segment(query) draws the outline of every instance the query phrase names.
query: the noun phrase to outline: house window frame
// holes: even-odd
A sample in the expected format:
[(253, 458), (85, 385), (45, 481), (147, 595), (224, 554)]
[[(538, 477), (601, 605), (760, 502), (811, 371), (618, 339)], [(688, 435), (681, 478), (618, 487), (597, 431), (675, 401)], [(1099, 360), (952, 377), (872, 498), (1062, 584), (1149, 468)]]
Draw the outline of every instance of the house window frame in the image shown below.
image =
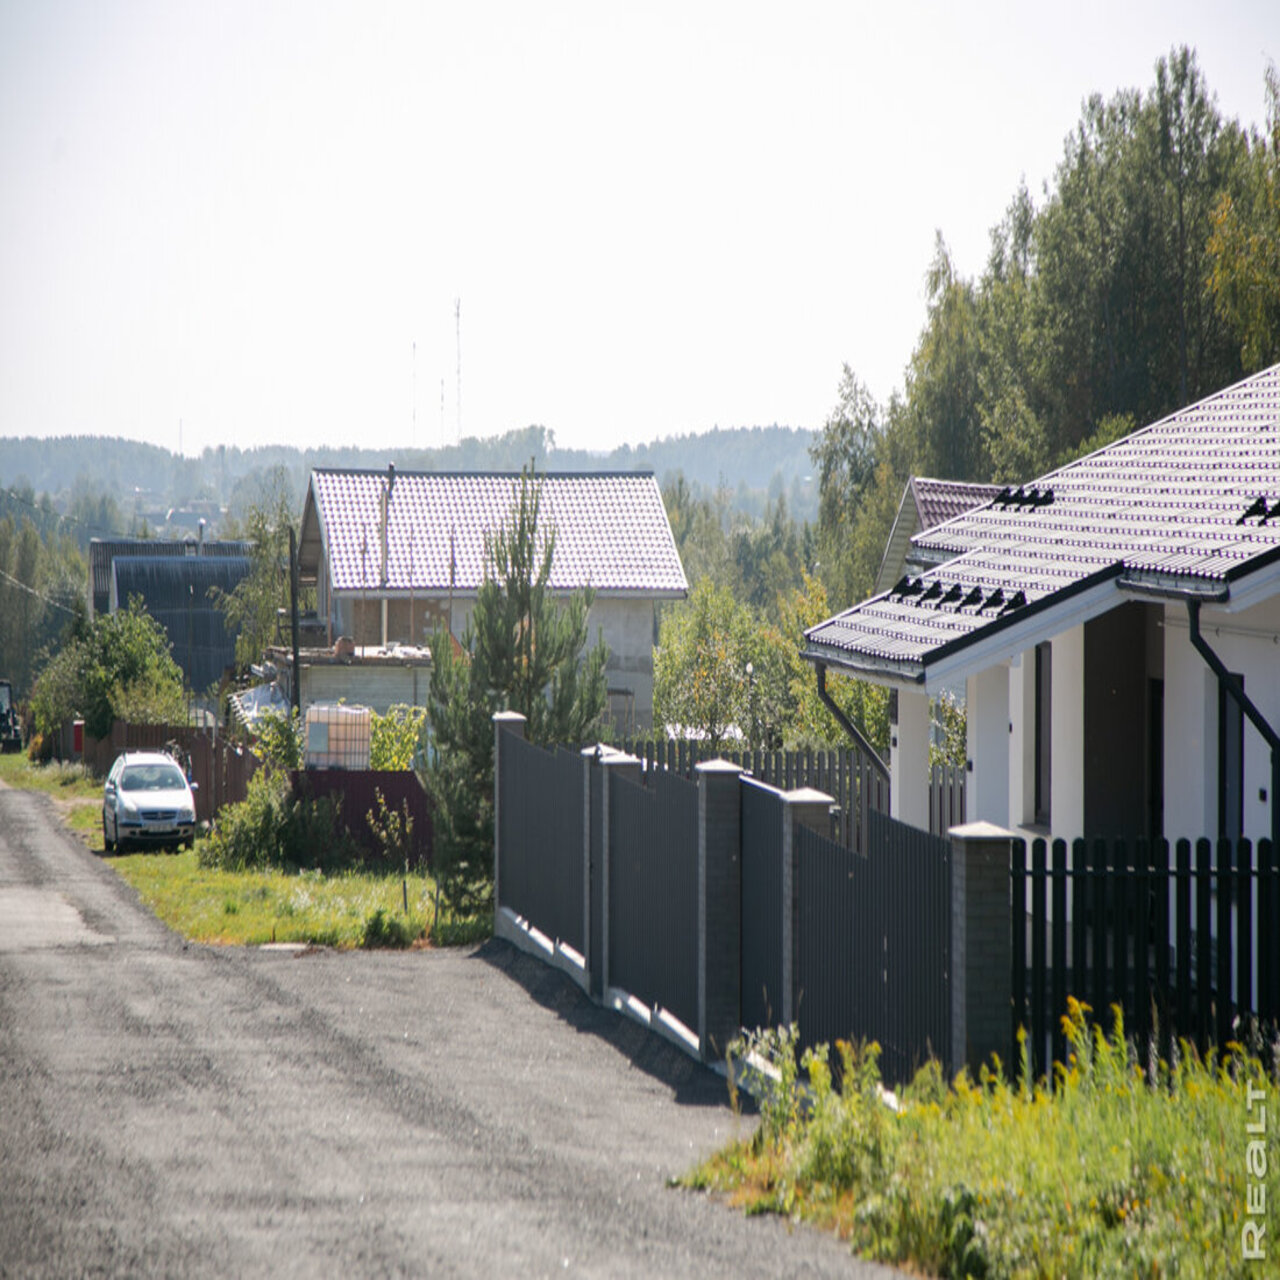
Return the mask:
[(1052, 642), (1043, 642), (1035, 645), (1033, 739), (1034, 752), (1033, 771), (1033, 818), (1036, 825), (1049, 826), (1051, 821), (1052, 745)]
[[(1221, 680), (1218, 686), (1218, 733), (1217, 808), (1219, 836), (1239, 840), (1244, 832), (1244, 718), (1242, 707), (1228, 692)], [(1232, 672), (1232, 677), (1244, 688), (1244, 674)]]

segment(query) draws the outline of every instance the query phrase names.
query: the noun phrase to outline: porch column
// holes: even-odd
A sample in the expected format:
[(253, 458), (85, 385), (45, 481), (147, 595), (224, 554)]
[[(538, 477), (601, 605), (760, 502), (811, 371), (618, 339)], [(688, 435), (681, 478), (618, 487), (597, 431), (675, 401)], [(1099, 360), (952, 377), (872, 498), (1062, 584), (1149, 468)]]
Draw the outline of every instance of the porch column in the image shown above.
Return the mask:
[(1010, 727), (1009, 668), (1003, 662), (967, 679), (967, 709), (966, 816), (972, 821), (985, 821), (1004, 827), (1010, 822)]
[(890, 725), (890, 817), (927, 831), (929, 827), (929, 744), (930, 726), (927, 694), (920, 688), (899, 688), (897, 692), (897, 720)]

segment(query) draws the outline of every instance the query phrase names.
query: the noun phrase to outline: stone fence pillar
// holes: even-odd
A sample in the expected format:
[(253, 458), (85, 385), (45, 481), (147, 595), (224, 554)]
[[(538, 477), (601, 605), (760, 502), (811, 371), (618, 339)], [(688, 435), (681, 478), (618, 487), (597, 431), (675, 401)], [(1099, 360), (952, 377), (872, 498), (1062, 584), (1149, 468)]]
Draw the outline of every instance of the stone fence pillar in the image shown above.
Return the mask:
[(982, 821), (951, 828), (951, 1022), (950, 1069), (954, 1074), (967, 1065), (973, 1074), (996, 1053), (1008, 1065), (1012, 1049), (1011, 1008), (1012, 1004), (1010, 862), (1012, 832)]

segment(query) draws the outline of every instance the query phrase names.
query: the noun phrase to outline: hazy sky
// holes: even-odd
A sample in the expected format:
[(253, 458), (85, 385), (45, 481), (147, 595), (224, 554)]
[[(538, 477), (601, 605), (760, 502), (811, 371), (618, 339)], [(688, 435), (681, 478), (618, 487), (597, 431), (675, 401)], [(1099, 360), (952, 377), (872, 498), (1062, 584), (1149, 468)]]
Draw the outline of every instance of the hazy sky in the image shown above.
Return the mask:
[(1175, 43), (1191, 44), (1225, 115), (1262, 125), (1266, 58), (1280, 60), (1280, 9), (1273, 0), (1172, 3), (670, 3), (334, 3), (0, 0), (0, 435), (117, 434), (179, 448), (190, 455), (215, 442), (431, 445), (455, 438), (459, 422), (455, 299), (461, 299), (461, 431), (484, 436), (540, 422), (564, 445), (600, 448), (715, 426), (822, 424), (846, 360), (883, 401), (900, 382), (924, 318), (923, 277), (940, 229), (965, 275), (981, 271), (994, 226), (1024, 175), (1037, 201), (1088, 93), (1151, 85), (1155, 60)]

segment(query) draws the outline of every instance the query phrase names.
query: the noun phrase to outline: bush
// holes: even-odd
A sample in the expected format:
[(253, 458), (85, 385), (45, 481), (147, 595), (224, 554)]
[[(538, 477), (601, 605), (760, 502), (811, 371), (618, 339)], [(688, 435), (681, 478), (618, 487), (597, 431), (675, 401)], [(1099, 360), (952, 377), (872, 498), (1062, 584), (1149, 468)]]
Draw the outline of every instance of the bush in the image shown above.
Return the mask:
[(224, 808), (210, 837), (200, 848), (199, 859), (201, 866), (231, 870), (272, 867), (290, 869), (311, 868), (326, 869), (349, 864), (359, 855), (341, 819), (341, 801), (335, 797), (296, 796), (286, 773), (263, 769), (250, 780), (246, 801)]

